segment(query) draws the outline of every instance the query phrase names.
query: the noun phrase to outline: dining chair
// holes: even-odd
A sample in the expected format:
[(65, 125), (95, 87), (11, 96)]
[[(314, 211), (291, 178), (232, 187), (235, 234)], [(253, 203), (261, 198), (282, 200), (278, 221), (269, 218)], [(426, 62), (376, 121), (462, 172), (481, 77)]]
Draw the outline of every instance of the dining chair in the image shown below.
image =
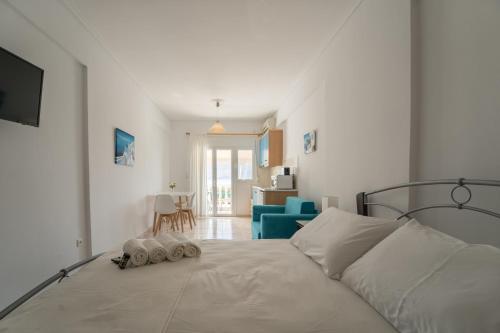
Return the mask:
[(181, 223), (184, 223), (184, 214), (186, 215), (190, 225), (191, 230), (193, 227), (193, 223), (196, 227), (196, 220), (193, 213), (195, 193), (190, 194), (192, 195), (186, 196), (186, 199), (185, 204), (183, 204), (179, 210), (181, 215)]
[(155, 235), (161, 230), (161, 226), (163, 222), (170, 223), (173, 230), (178, 229), (177, 219), (178, 217), (178, 211), (174, 202), (174, 200), (171, 195), (165, 194), (161, 194), (156, 196), (155, 200), (154, 213), (153, 234)]
[(183, 212), (184, 207), (187, 205), (187, 196), (179, 195), (178, 198), (179, 199), (175, 201), (175, 207), (176, 205), (178, 219), (180, 219), (181, 232), (184, 232), (184, 224), (185, 222)]

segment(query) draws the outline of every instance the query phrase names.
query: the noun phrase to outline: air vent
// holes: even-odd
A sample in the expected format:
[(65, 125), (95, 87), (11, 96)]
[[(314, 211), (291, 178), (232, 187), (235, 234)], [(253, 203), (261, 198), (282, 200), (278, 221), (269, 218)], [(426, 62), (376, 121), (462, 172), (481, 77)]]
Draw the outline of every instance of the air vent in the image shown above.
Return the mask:
[(262, 126), (262, 132), (264, 132), (269, 129), (273, 129), (276, 128), (276, 118), (274, 117), (270, 117), (265, 120)]

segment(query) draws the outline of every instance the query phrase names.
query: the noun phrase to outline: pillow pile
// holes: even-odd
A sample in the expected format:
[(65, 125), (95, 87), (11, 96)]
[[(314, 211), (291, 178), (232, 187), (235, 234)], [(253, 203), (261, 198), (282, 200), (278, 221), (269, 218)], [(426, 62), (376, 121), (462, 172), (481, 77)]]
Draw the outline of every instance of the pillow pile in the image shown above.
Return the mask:
[(318, 263), (329, 277), (339, 279), (359, 295), (402, 333), (419, 332), (451, 332), (456, 333), (477, 332), (496, 333), (500, 332), (500, 249), (485, 245), (471, 245), (412, 220), (398, 229), (398, 223), (390, 220), (361, 216), (342, 211), (335, 208), (329, 208), (295, 234), (290, 242), (305, 254)]
[(451, 332), (455, 333), (466, 332), (500, 332), (500, 250), (494, 247), (485, 245), (471, 245), (428, 227), (420, 225), (416, 220), (412, 220), (385, 239), (344, 271), (341, 282), (348, 286), (361, 296), (401, 332)]

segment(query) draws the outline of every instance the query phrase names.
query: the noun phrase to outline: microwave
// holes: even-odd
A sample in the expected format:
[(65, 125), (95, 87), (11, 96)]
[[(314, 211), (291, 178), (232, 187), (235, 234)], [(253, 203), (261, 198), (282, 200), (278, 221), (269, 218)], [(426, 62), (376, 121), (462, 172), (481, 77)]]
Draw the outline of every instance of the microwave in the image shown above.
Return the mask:
[(275, 189), (292, 189), (294, 188), (293, 179), (293, 175), (276, 175), (271, 177), (271, 186)]

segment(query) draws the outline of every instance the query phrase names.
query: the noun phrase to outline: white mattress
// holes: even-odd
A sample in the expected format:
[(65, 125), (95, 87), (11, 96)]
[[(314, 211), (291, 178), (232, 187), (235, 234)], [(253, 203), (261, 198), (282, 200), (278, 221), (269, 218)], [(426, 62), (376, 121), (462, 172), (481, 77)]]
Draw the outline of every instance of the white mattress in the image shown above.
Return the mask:
[(256, 241), (202, 241), (202, 256), (198, 258), (185, 258), (178, 262), (169, 262), (121, 271), (108, 260), (117, 253), (110, 253), (89, 264), (79, 272), (58, 285), (47, 290), (26, 303), (0, 322), (0, 332), (166, 332), (173, 333), (210, 332), (269, 332), (278, 333), (337, 332), (362, 333), (396, 332), (393, 327), (357, 295), (341, 283), (328, 278), (315, 263), (289, 244), (288, 240), (260, 240)]

